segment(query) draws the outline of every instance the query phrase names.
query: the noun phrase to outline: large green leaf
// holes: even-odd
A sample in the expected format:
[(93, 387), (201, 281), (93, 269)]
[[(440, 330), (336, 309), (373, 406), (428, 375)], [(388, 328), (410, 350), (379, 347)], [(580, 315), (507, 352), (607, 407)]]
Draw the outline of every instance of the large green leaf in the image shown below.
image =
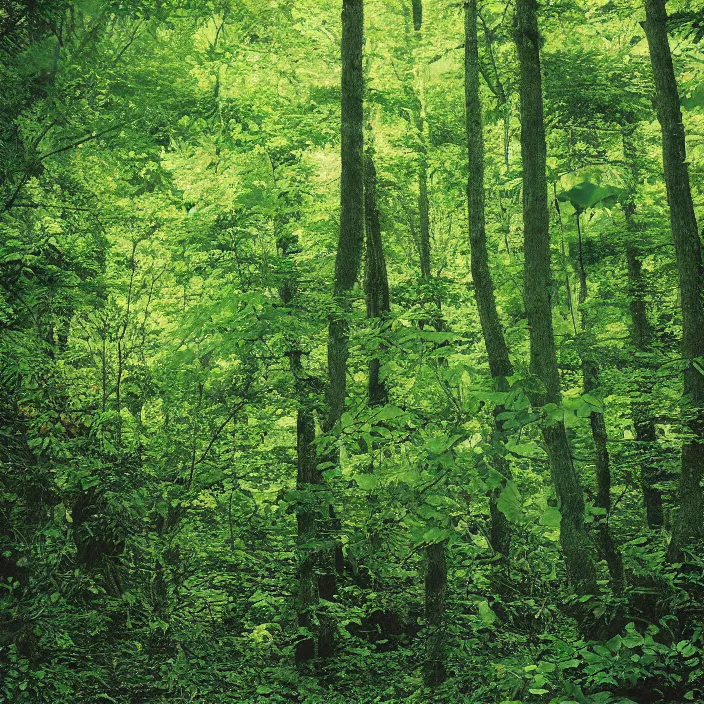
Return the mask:
[(523, 509), (523, 505), (520, 493), (516, 485), (513, 481), (508, 481), (502, 490), (497, 503), (498, 508), (506, 517), (510, 521), (516, 523), (523, 522), (524, 518)]
[(623, 193), (623, 189), (611, 186), (601, 186), (588, 181), (584, 181), (563, 192), (558, 195), (558, 200), (571, 203), (574, 208), (579, 212), (599, 206), (604, 207), (609, 207), (616, 203)]

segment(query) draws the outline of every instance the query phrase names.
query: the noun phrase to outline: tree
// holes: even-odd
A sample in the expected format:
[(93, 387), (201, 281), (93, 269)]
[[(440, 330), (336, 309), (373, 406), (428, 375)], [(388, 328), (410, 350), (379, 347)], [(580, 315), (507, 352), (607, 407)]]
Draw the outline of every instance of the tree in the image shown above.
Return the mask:
[[(516, 42), (520, 66), (521, 151), (523, 163), (523, 202), (525, 267), (524, 278), (524, 297), (529, 329), (531, 370), (540, 386), (532, 392), (532, 403), (537, 407), (558, 409), (561, 403), (560, 384), (552, 325), (549, 215), (548, 211), (546, 169), (546, 148), (542, 98), (542, 83), (540, 63), (540, 37), (538, 28), (536, 0), (519, 0), (516, 7)], [(591, 544), (586, 534), (584, 497), (573, 463), (564, 423), (560, 419), (547, 418), (542, 430), (561, 516), (560, 538), (568, 572), (577, 592), (581, 594), (594, 594), (596, 590), (596, 576)]]
[[(377, 202), (377, 175), (374, 159), (373, 147), (369, 145), (365, 154), (364, 181), (366, 245), (365, 252), (365, 287), (367, 318), (376, 323), (380, 334), (384, 331), (384, 316), (390, 312), (390, 302), (388, 278), (383, 246), (380, 218)], [(369, 363), (368, 395), (369, 405), (373, 407), (385, 404), (389, 399), (385, 381), (380, 377), (381, 363), (379, 357), (374, 355)]]
[[(351, 304), (350, 295), (359, 275), (364, 237), (363, 77), (362, 59), (364, 28), (363, 0), (344, 0), (342, 17), (341, 156), (342, 163), (340, 228), (335, 263), (334, 290), (334, 309), (330, 316), (328, 331), (328, 387), (327, 391), (328, 411), (323, 427), (324, 432), (331, 432), (341, 420), (346, 397), (349, 324), (348, 317)], [(336, 581), (334, 563), (328, 554), (320, 568), (319, 587), (320, 598), (332, 603), (336, 593)], [(323, 658), (330, 657), (334, 650), (334, 625), (328, 615), (323, 615), (319, 632), (318, 655)], [(331, 537), (333, 531), (330, 527), (327, 534)], [(333, 526), (332, 514), (328, 525)]]
[[(636, 207), (635, 203), (636, 189), (640, 175), (639, 162), (635, 138), (636, 125), (629, 125), (623, 128), (622, 140), (624, 157), (630, 169), (623, 207), (629, 238), (626, 248), (626, 255), (630, 297), (629, 308), (632, 328), (631, 333), (633, 345), (640, 355), (639, 363), (651, 372), (653, 365), (649, 357), (655, 334), (648, 318), (647, 310), (642, 251), (636, 243), (642, 234), (642, 229), (635, 220)], [(647, 401), (640, 400), (632, 405), (637, 454), (641, 468), (641, 482), (647, 523), (650, 528), (657, 529), (663, 526), (664, 521), (662, 492), (657, 485), (664, 476), (655, 452), (656, 430), (652, 409)], [(638, 394), (645, 398), (652, 390), (653, 384), (641, 381), (637, 385)]]
[[(465, 95), (469, 169), (467, 192), (471, 257), (471, 267), (475, 296), (491, 375), (499, 391), (504, 392), (508, 390), (508, 378), (514, 374), (497, 309), (493, 283), (489, 265), (486, 236), (484, 169), (484, 146), (482, 116), (482, 107), (480, 101), (480, 77), (477, 31), (477, 0), (469, 0), (465, 7)], [(508, 557), (510, 545), (510, 526), (506, 518), (496, 505), (506, 479), (510, 478), (510, 468), (505, 459), (503, 446), (505, 435), (503, 424), (498, 418), (506, 410), (500, 403), (494, 410), (495, 419), (496, 470), (502, 477), (502, 483), (490, 493), (491, 527), (491, 546), (499, 553)]]
[(704, 377), (701, 360), (704, 356), (704, 265), (689, 181), (684, 128), (682, 122), (678, 89), (668, 40), (666, 0), (645, 0), (646, 19), (644, 26), (648, 42), (656, 90), (657, 111), (662, 133), (662, 149), (665, 181), (670, 211), (670, 221), (676, 254), (681, 297), (682, 327), (682, 355), (685, 361), (683, 411), (687, 433), (682, 449), (679, 507), (669, 551), (670, 559), (677, 560), (689, 542), (704, 537), (704, 488), (701, 481), (704, 476)]
[[(669, 220), (682, 190), (667, 202), (647, 43), (638, 20), (642, 2), (519, 2), (517, 15), (505, 0), (358, 2), (219, 0), (5, 0), (0, 11), (0, 591), (0, 700), (21, 704), (304, 701), (631, 702), (702, 701), (701, 541), (678, 527), (667, 559), (681, 463), (688, 482), (697, 410), (681, 374), (703, 366), (679, 342), (692, 339), (689, 288), (682, 286)], [(673, 37), (671, 64), (688, 141), (689, 188), (695, 214), (703, 194), (702, 3), (676, 0), (665, 25), (655, 12), (660, 55)], [(522, 154), (512, 147), (522, 126)]]

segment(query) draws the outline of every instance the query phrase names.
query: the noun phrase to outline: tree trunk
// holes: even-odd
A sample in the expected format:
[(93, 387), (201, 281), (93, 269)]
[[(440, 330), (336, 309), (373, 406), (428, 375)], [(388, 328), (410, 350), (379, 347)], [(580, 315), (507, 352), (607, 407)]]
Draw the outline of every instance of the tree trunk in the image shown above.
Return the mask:
[(328, 399), (329, 411), (326, 430), (330, 430), (339, 420), (343, 412), (346, 395), (346, 377), (348, 353), (348, 327), (347, 316), (350, 306), (349, 294), (357, 281), (360, 267), (364, 234), (364, 185), (363, 138), (363, 85), (362, 62), (363, 30), (363, 0), (344, 0), (342, 14), (342, 31), (341, 157), (342, 163), (340, 228), (335, 266), (334, 292), (336, 309), (330, 317), (328, 345), (328, 366), (329, 376)]
[(423, 9), (422, 0), (412, 0), (412, 4), (413, 22), (415, 31), (420, 31), (422, 27), (423, 19)]
[[(621, 594), (625, 586), (625, 577), (622, 556), (611, 534), (609, 523), (611, 508), (611, 477), (610, 456), (608, 450), (608, 438), (603, 413), (592, 411), (589, 416), (591, 432), (595, 450), (595, 471), (597, 487), (596, 507), (603, 509), (606, 513), (599, 518), (598, 529), (600, 549), (608, 567), (612, 589), (615, 594)], [(588, 322), (584, 307), (588, 294), (587, 278), (583, 255), (583, 244), (580, 221), (581, 213), (578, 209), (575, 214), (578, 236), (578, 256), (580, 287), (579, 298), (581, 330), (579, 350), (582, 368), (584, 393), (591, 394), (597, 391), (600, 384), (599, 369), (595, 356), (594, 342), (588, 332)]]
[[(537, 6), (536, 0), (516, 0), (516, 38), (520, 67), (521, 148), (523, 165), (523, 203), (525, 264), (524, 297), (529, 329), (531, 370), (545, 388), (531, 393), (533, 406), (539, 407), (549, 403), (559, 406), (561, 402), (560, 383), (552, 324), (549, 220), (546, 171), (546, 149), (543, 110)], [(593, 594), (597, 593), (596, 574), (592, 546), (586, 532), (584, 520), (584, 497), (573, 463), (564, 423), (560, 421), (546, 421), (542, 431), (561, 514), (560, 538), (569, 577), (578, 594)]]
[(445, 604), (447, 588), (447, 568), (444, 541), (428, 545), (426, 549), (425, 607), (428, 631), (428, 637), (426, 643), (426, 657), (423, 673), (426, 686), (433, 687), (440, 685), (446, 679), (447, 673), (446, 669), (445, 622)]
[[(417, 131), (418, 154), (418, 180), (419, 250), (421, 275), (424, 280), (429, 281), (431, 277), (430, 254), (430, 213), (428, 191), (427, 155), (425, 140), (425, 125), (422, 87), (417, 90), (411, 89), (411, 95), (414, 105), (414, 114), (412, 118), (412, 126)], [(419, 44), (420, 40), (423, 21), (423, 0), (412, 0), (412, 12), (414, 32), (414, 44)]]
[[(639, 180), (638, 158), (633, 131), (630, 127), (624, 129), (622, 137), (624, 159), (629, 167), (629, 192), (623, 208), (629, 239), (626, 250), (629, 291), (629, 309), (632, 323), (631, 330), (631, 342), (638, 352), (639, 366), (636, 390), (640, 399), (649, 397), (654, 387), (648, 378), (643, 379), (643, 374), (654, 373), (654, 366), (649, 357), (653, 331), (648, 320), (642, 270), (642, 255), (633, 243), (640, 241), (642, 234), (641, 229), (635, 220), (635, 195)], [(647, 401), (638, 400), (632, 404), (632, 415), (635, 432), (635, 458), (640, 470), (640, 479), (647, 524), (650, 529), (661, 529), (664, 521), (662, 492), (656, 485), (662, 480), (662, 472), (656, 456), (656, 432), (651, 407)]]
[[(419, 153), (418, 182), (419, 188), (418, 208), (419, 214), (420, 260), (421, 277), (428, 282), (431, 277), (430, 238), (430, 213), (428, 191), (427, 156), (424, 140), (424, 121), (421, 114), (416, 122), (420, 140)], [(423, 109), (419, 100), (419, 110)]]
[[(507, 390), (508, 385), (506, 379), (514, 373), (496, 306), (493, 282), (489, 266), (486, 236), (484, 172), (484, 150), (482, 112), (479, 88), (480, 78), (477, 30), (477, 0), (469, 0), (465, 6), (465, 98), (469, 169), (467, 192), (472, 276), (476, 301), (491, 374), (499, 390)], [(497, 553), (507, 557), (510, 549), (510, 525), (504, 514), (498, 509), (497, 502), (505, 481), (490, 493), (490, 536), (492, 547)], [(492, 442), (495, 450), (494, 467), (505, 479), (510, 478), (510, 468), (504, 453), (505, 432), (501, 421), (495, 420)], [(495, 418), (506, 410), (500, 405), (495, 408)]]
[[(296, 643), (295, 661), (298, 666), (315, 658), (315, 645), (313, 612), (318, 602), (318, 587), (314, 570), (317, 557), (315, 550), (309, 547), (316, 539), (315, 485), (320, 485), (322, 478), (316, 468), (315, 427), (314, 409), (311, 402), (312, 394), (306, 379), (301, 361), (302, 353), (294, 342), (294, 348), (287, 352), (289, 359), (289, 367), (294, 379), (294, 391), (297, 407), (296, 431), (297, 467), (296, 490), (306, 497), (297, 507), (298, 549), (299, 556), (298, 573), (297, 616), (298, 626), (310, 632)], [(297, 287), (295, 273), (282, 282), (280, 293), (283, 304), (289, 307), (295, 299)], [(292, 241), (280, 237), (281, 253), (284, 258), (292, 253), (289, 249)]]
[[(298, 404), (297, 415), (297, 491), (302, 492), (312, 503), (314, 499), (315, 485), (321, 485), (321, 478), (316, 469), (315, 426), (314, 413), (310, 403), (311, 394), (303, 374), (300, 350), (295, 350), (290, 355), (290, 367), (295, 379), (295, 392)], [(316, 538), (316, 528), (315, 511), (309, 502), (302, 502), (298, 508), (297, 517), (299, 549), (298, 584), (298, 602), (297, 607), (299, 627), (307, 629), (311, 634), (314, 630), (311, 615), (318, 603), (318, 586), (316, 582), (314, 569), (316, 560), (315, 551), (309, 547), (301, 547), (312, 543)], [(315, 657), (315, 641), (312, 635), (303, 638), (296, 645), (295, 660), (298, 665)]]
[[(377, 179), (373, 149), (368, 146), (365, 157), (364, 185), (366, 234), (365, 281), (365, 289), (367, 318), (376, 322), (379, 329), (383, 331), (384, 317), (390, 310), (390, 298), (386, 264), (383, 247), (380, 219), (376, 195)], [(375, 356), (369, 361), (368, 394), (369, 405), (373, 407), (383, 405), (388, 401), (388, 394), (385, 382), (380, 377), (381, 363), (379, 357)]]
[(432, 279), (431, 267), (430, 220), (430, 208), (428, 190), (428, 174), (424, 111), (422, 93), (415, 95), (416, 111), (414, 118), (414, 126), (417, 134), (418, 152), (418, 205), (419, 227), (419, 252), (421, 276), (426, 283)]
[(678, 511), (668, 554), (670, 559), (677, 560), (681, 557), (682, 551), (691, 541), (704, 538), (704, 488), (701, 483), (704, 478), (704, 374), (701, 370), (704, 356), (704, 265), (702, 259), (702, 249), (693, 206), (686, 156), (685, 134), (682, 120), (678, 90), (668, 39), (665, 0), (645, 0), (646, 19), (644, 26), (649, 48), (656, 90), (657, 111), (662, 133), (664, 173), (680, 284), (682, 319), (682, 357), (689, 362), (684, 372), (684, 392), (682, 410), (688, 435), (683, 444)]
[[(363, 0), (343, 0), (341, 53), (342, 59), (341, 92), (341, 204), (340, 227), (335, 266), (334, 292), (335, 308), (329, 316), (328, 337), (328, 384), (327, 393), (328, 413), (323, 424), (323, 432), (330, 432), (340, 421), (345, 405), (349, 333), (348, 318), (351, 307), (350, 295), (359, 275), (364, 235), (363, 89), (363, 68), (362, 64), (364, 21)], [(335, 601), (337, 590), (334, 554), (326, 556), (319, 568), (318, 586), (320, 599), (329, 602)], [(335, 646), (335, 627), (330, 616), (321, 611), (318, 647), (318, 656), (325, 659), (333, 654)], [(336, 521), (331, 506), (324, 539), (333, 542)], [(330, 459), (340, 461), (338, 456)]]
[[(445, 598), (447, 586), (447, 574), (445, 542), (429, 545), (426, 549), (425, 603), (426, 616), (428, 623), (428, 637), (426, 643), (426, 657), (423, 670), (426, 685), (432, 687), (439, 686), (446, 678), (444, 635), (445, 607)], [(419, 248), (421, 277), (425, 285), (430, 284), (433, 278), (431, 268), (430, 213), (428, 185), (427, 154), (422, 86), (416, 91), (412, 86), (410, 92), (415, 110), (412, 121), (417, 133), (418, 155), (418, 180)], [(418, 321), (421, 328), (428, 322), (438, 331), (447, 330), (442, 315), (442, 302), (437, 296), (434, 301), (428, 290), (424, 288), (423, 303), (434, 303), (436, 307), (429, 321)], [(412, 0), (413, 23), (415, 34), (413, 39), (416, 45), (420, 44), (423, 16), (423, 0)], [(445, 361), (441, 358), (438, 363), (442, 365)]]

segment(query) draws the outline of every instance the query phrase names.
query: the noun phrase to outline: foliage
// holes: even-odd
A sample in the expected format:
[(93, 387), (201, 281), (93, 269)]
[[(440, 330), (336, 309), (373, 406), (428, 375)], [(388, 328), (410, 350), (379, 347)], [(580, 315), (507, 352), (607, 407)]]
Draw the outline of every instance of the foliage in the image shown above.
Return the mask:
[[(470, 274), (466, 208), (467, 159), (463, 115), (463, 18), (459, 4), (425, 0), (422, 31), (413, 30), (412, 2), (367, 3), (365, 61), (367, 141), (374, 144), (391, 311), (382, 321), (364, 318), (363, 286), (355, 287), (348, 312), (331, 296), (339, 218), (339, 3), (248, 0), (55, 0), (40, 2), (10, 0), (0, 10), (0, 700), (20, 704), (308, 702), (467, 702), (585, 704), (704, 701), (704, 553), (697, 543), (674, 565), (665, 557), (677, 495), (680, 450), (689, 433), (681, 405), (681, 313), (641, 5), (633, 0), (543, 2), (541, 22), (551, 213), (553, 319), (562, 384), (562, 402), (534, 408), (523, 299), (520, 122), (512, 5), (490, 0), (479, 2), (488, 249), (498, 310), (516, 373), (507, 379), (491, 379)], [(595, 544), (607, 523), (623, 556), (627, 580), (623, 594), (613, 590), (603, 555), (598, 565), (599, 593), (577, 598), (566, 576), (560, 545), (561, 510), (552, 485), (542, 430), (564, 422), (586, 499), (585, 523)], [(696, 2), (671, 1), (671, 26), (695, 206), (701, 223), (703, 197), (702, 17)], [(337, 598), (313, 609), (312, 629), (327, 615), (334, 620), (338, 650), (331, 661), (294, 665), (295, 645), (309, 633), (299, 623), (298, 577), (305, 555), (342, 546)], [(443, 632), (449, 679), (431, 692), (423, 682), (422, 667), (429, 627), (424, 606), (425, 553), (434, 544), (445, 549), (448, 579)], [(347, 314), (351, 338), (345, 413), (329, 434), (321, 431), (326, 402), (328, 318)], [(297, 424), (303, 407), (315, 415), (319, 484), (297, 485)], [(604, 417), (611, 463), (611, 509), (599, 506), (591, 418)], [(650, 529), (644, 518), (641, 470), (656, 464), (665, 525)], [(429, 194), (431, 277), (420, 276), (419, 178), (425, 168)], [(491, 547), (490, 494), (511, 530), (511, 553), (505, 559)], [(370, 360), (379, 359), (389, 403), (370, 407), (365, 384)], [(306, 510), (322, 515), (332, 506), (336, 522), (305, 542), (296, 521)], [(634, 338), (633, 303), (640, 295), (652, 335), (647, 351)], [(643, 271), (637, 288), (629, 278), (626, 249), (636, 247)], [(584, 390), (584, 358), (598, 366), (599, 385)], [(635, 416), (642, 411), (652, 421), (653, 437), (644, 442)], [(589, 279), (589, 294), (578, 304), (581, 268)], [(624, 150), (623, 133), (634, 136), (635, 157)]]

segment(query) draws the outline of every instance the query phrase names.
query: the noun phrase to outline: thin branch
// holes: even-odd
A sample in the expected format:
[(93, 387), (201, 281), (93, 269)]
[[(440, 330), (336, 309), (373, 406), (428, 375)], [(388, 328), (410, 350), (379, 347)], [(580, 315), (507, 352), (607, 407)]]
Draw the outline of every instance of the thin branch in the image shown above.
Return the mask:
[(104, 135), (116, 130), (130, 123), (128, 122), (123, 122), (105, 129), (97, 133), (87, 136), (68, 145), (61, 147), (39, 157), (40, 161), (49, 157), (69, 150), (88, 142), (99, 138)]

